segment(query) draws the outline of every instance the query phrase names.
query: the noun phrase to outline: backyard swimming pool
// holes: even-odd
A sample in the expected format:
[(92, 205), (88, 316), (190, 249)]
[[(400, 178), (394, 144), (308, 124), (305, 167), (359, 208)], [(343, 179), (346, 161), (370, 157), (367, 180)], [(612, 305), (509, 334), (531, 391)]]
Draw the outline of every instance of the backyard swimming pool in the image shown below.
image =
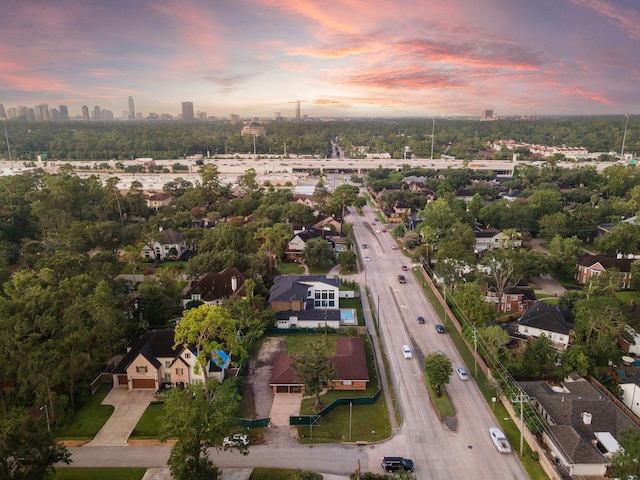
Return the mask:
[(340, 309), (340, 316), (341, 324), (357, 324), (357, 315), (355, 309)]

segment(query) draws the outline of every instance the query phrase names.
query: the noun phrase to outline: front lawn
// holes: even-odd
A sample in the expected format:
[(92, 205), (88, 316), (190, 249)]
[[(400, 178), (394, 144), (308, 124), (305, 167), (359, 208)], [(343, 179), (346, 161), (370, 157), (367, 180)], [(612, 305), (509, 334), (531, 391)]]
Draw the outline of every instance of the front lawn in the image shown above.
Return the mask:
[(146, 409), (145, 411), (132, 432), (130, 438), (135, 439), (155, 439), (159, 437), (160, 433), (160, 427), (163, 423), (164, 413), (164, 402), (152, 402)]
[(88, 399), (87, 403), (78, 410), (69, 424), (62, 428), (57, 436), (58, 440), (91, 440), (100, 430), (113, 413), (114, 407), (110, 405), (101, 405), (101, 403), (109, 392), (109, 388), (104, 384)]
[(56, 473), (52, 478), (55, 480), (84, 480), (88, 479), (95, 480), (141, 480), (144, 476), (146, 472), (147, 468), (77, 468), (61, 467), (56, 469)]
[(310, 480), (322, 480), (322, 475), (318, 473), (300, 470), (277, 468), (263, 468), (254, 468), (248, 480), (294, 480), (301, 478), (300, 473), (304, 472), (305, 474), (303, 478)]
[(284, 275), (291, 274), (303, 274), (305, 270), (304, 271), (304, 267), (297, 263), (293, 262), (288, 262), (282, 263), (282, 262), (277, 265), (279, 272)]

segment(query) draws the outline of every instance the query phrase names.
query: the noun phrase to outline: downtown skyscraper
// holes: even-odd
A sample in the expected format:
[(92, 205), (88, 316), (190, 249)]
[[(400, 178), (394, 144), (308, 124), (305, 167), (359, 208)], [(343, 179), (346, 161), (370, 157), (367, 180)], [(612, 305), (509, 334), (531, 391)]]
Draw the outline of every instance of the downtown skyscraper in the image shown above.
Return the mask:
[(132, 96), (128, 96), (128, 119), (131, 120), (135, 120), (136, 118), (134, 102)]
[(193, 102), (182, 102), (182, 115), (183, 121), (188, 122), (192, 122), (195, 120), (194, 113), (194, 109)]

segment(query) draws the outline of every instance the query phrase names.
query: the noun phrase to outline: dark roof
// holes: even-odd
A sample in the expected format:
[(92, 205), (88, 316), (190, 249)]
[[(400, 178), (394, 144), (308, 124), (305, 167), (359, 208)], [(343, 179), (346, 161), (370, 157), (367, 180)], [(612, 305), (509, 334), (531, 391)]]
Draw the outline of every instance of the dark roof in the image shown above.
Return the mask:
[(163, 245), (167, 245), (178, 244), (182, 243), (183, 239), (180, 233), (173, 229), (169, 228), (169, 229), (162, 230), (161, 234), (162, 238), (160, 242)]
[(491, 238), (501, 233), (501, 231), (492, 227), (490, 227), (483, 229), (474, 231), (474, 234), (476, 238)]
[[(575, 381), (565, 381), (556, 391), (547, 383), (543, 381), (532, 381), (518, 382), (523, 389), (546, 412), (550, 420), (555, 426), (550, 427), (554, 439), (570, 457), (571, 463), (608, 463), (607, 459), (601, 454), (594, 444), (596, 432), (610, 432), (616, 439), (622, 430), (633, 428), (636, 432), (640, 430), (621, 410), (594, 386), (582, 377)], [(583, 413), (591, 414), (591, 424), (586, 424), (583, 420)]]
[[(369, 379), (363, 339), (358, 337), (337, 337), (337, 353), (331, 358), (336, 370), (336, 380), (341, 381), (345, 380), (358, 381), (368, 381)], [(279, 352), (274, 358), (271, 377), (269, 383), (271, 385), (299, 385), (302, 383), (297, 375), (291, 365), (291, 357), (285, 353)]]
[(547, 331), (563, 334), (569, 334), (573, 327), (573, 316), (569, 309), (563, 308), (545, 303), (542, 301), (537, 301), (529, 307), (524, 314), (518, 321), (518, 324), (532, 327)]
[(622, 258), (618, 258), (610, 256), (600, 255), (585, 255), (587, 256), (580, 257), (577, 262), (579, 266), (591, 267), (597, 263), (599, 263), (606, 269), (615, 268), (622, 272), (630, 272), (631, 265), (635, 259)]
[(281, 311), (276, 313), (276, 318), (280, 320), (287, 320), (292, 316), (298, 317), (299, 321), (316, 321), (321, 322), (325, 320), (332, 321), (340, 320), (340, 310), (335, 308), (331, 309), (317, 308), (319, 309), (313, 309), (313, 302), (311, 299), (311, 305), (305, 310), (295, 311), (291, 310)]
[(309, 286), (304, 282), (322, 282), (339, 288), (340, 284), (340, 280), (335, 278), (327, 278), (326, 275), (283, 275), (275, 277), (273, 285), (270, 290), (269, 302), (280, 301), (303, 301), (307, 299), (307, 293)]
[(145, 332), (141, 337), (130, 344), (130, 349), (114, 369), (112, 373), (119, 373), (124, 374), (131, 363), (141, 354), (157, 368), (161, 366), (157, 358), (161, 357), (168, 358), (174, 358), (182, 349), (178, 351), (173, 348), (174, 342), (174, 330), (170, 328)]
[[(244, 285), (245, 277), (236, 267), (228, 267), (218, 273), (208, 273), (198, 279), (191, 282), (188, 287), (184, 289), (183, 296), (188, 299), (194, 294), (200, 294), (203, 301), (208, 302), (223, 298), (235, 296), (243, 296), (245, 293)], [(237, 286), (235, 292), (232, 287), (232, 280), (234, 276), (237, 280)]]
[(523, 300), (527, 300), (534, 301), (536, 300), (535, 293), (531, 288), (527, 287), (522, 287), (517, 286), (513, 287), (508, 287), (504, 290), (504, 294), (509, 295), (517, 295), (521, 294), (523, 296)]

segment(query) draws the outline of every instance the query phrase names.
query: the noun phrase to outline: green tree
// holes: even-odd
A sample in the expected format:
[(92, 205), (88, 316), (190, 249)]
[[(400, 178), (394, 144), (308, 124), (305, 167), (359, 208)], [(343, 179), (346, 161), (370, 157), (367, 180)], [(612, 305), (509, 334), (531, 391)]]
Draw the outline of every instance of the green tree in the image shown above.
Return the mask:
[(566, 214), (562, 212), (556, 212), (554, 213), (548, 214), (542, 217), (539, 222), (540, 233), (540, 237), (550, 240), (556, 236), (565, 237), (568, 229), (568, 218)]
[(618, 253), (628, 254), (637, 251), (640, 246), (640, 226), (629, 223), (622, 222), (611, 228), (604, 236), (597, 238), (594, 242), (594, 246), (601, 252), (606, 255), (614, 255)]
[(53, 435), (47, 428), (42, 418), (36, 419), (22, 409), (14, 408), (8, 415), (0, 420), (0, 478), (18, 480), (43, 480), (51, 477), (54, 472), (54, 464), (58, 463), (71, 464), (70, 454), (65, 447), (57, 443)]
[(447, 356), (438, 353), (434, 353), (426, 356), (424, 363), (424, 370), (427, 382), (432, 386), (437, 396), (441, 396), (443, 387), (449, 383), (453, 370), (452, 362)]
[(489, 322), (494, 320), (496, 315), (496, 311), (489, 302), (485, 302), (485, 293), (477, 283), (473, 282), (463, 283), (457, 287), (454, 295), (461, 307), (464, 314), (469, 321), (476, 326), (484, 326)]
[(269, 264), (271, 270), (273, 259), (282, 260), (288, 242), (291, 238), (293, 231), (290, 225), (286, 223), (277, 223), (272, 226), (261, 228), (254, 234), (254, 237), (261, 242), (260, 250), (265, 252), (269, 257), (270, 262)]
[[(164, 416), (160, 438), (163, 441), (177, 438), (177, 442), (172, 448), (168, 463), (173, 478), (177, 480), (204, 479), (217, 479), (219, 474), (218, 469), (207, 455), (207, 449), (222, 446), (223, 438), (239, 430), (236, 418), (236, 410), (239, 400), (236, 391), (237, 386), (231, 380), (220, 384), (214, 380), (208, 380), (204, 389), (201, 385), (188, 385), (183, 389), (172, 389), (164, 404)], [(238, 443), (234, 448), (238, 448), (243, 454), (248, 454), (247, 446)]]
[(350, 272), (355, 270), (356, 266), (357, 258), (356, 254), (350, 249), (338, 253), (338, 263), (345, 269)]
[(595, 364), (588, 354), (588, 348), (583, 345), (575, 345), (563, 353), (561, 360), (561, 366), (559, 374), (560, 378), (566, 378), (570, 373), (574, 372), (581, 376), (594, 375), (596, 372)]
[(222, 306), (204, 304), (185, 312), (180, 322), (175, 329), (175, 346), (185, 347), (190, 344), (194, 345), (196, 349), (199, 372), (208, 372), (208, 361), (219, 359), (217, 349), (232, 355), (233, 363), (237, 365), (243, 360), (247, 358), (247, 350), (244, 344), (237, 341), (238, 328), (228, 309)]
[(306, 244), (301, 256), (307, 266), (319, 268), (330, 268), (336, 264), (336, 256), (331, 244), (322, 238), (311, 238)]
[(552, 345), (550, 340), (546, 335), (542, 335), (527, 342), (523, 356), (521, 367), (523, 376), (530, 378), (536, 378), (543, 377), (550, 373), (554, 367), (555, 363), (555, 350)]
[(582, 255), (584, 251), (580, 240), (576, 235), (568, 238), (563, 238), (559, 235), (555, 235), (551, 240), (546, 247), (549, 252), (550, 268), (555, 272), (569, 278), (573, 277), (576, 270), (577, 259)]
[(575, 317), (575, 344), (586, 346), (589, 357), (598, 365), (606, 365), (609, 360), (618, 361), (621, 355), (616, 343), (617, 336), (624, 327), (626, 307), (622, 302), (615, 297), (594, 296), (576, 301), (574, 313)]
[(621, 479), (631, 479), (636, 478), (640, 469), (640, 432), (636, 429), (629, 428), (620, 432), (618, 439), (619, 444), (622, 448), (614, 455), (612, 462), (612, 467), (614, 475)]
[(320, 395), (323, 388), (327, 385), (331, 387), (336, 374), (335, 367), (332, 361), (332, 357), (325, 342), (321, 341), (318, 341), (309, 343), (305, 350), (300, 354), (292, 357), (291, 363), (294, 370), (300, 379), (304, 386), (304, 392), (306, 396), (314, 397), (314, 410), (318, 412), (321, 408)]

